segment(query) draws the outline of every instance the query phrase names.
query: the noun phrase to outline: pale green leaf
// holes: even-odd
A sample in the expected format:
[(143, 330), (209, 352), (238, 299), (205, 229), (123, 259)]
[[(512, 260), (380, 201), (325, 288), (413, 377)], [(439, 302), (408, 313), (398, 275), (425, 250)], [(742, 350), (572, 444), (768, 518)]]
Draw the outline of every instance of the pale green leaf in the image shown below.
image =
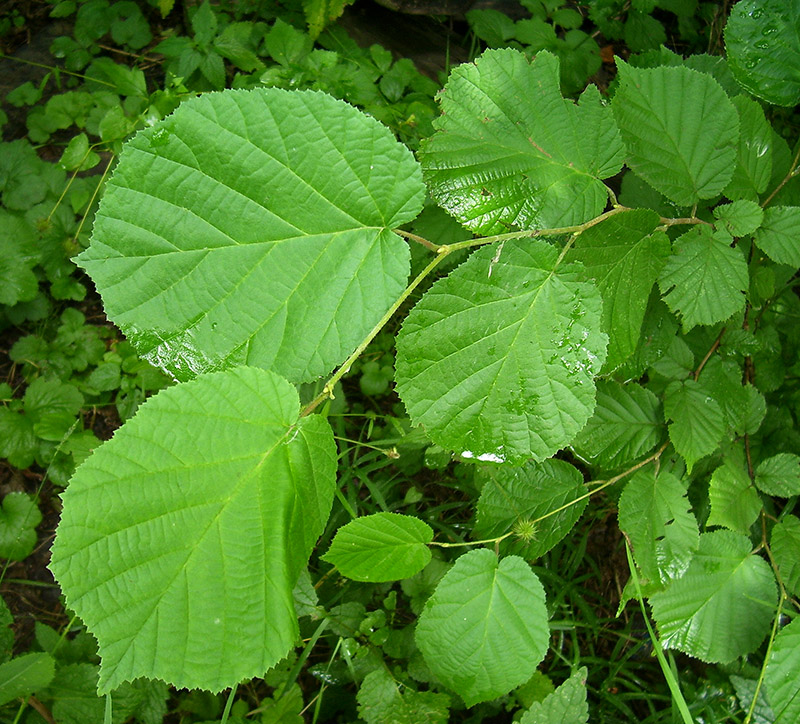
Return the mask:
[(551, 459), (540, 463), (528, 463), (521, 467), (501, 466), (484, 466), (476, 471), (476, 478), (482, 485), (477, 508), (474, 537), (484, 539), (500, 536), (515, 528), (516, 524), (532, 521), (544, 516), (549, 516), (535, 524), (533, 534), (530, 540), (515, 536), (500, 543), (501, 554), (515, 553), (530, 561), (534, 561), (548, 551), (570, 531), (582, 514), (588, 502), (586, 488), (581, 474), (575, 467), (563, 461)]
[(622, 384), (610, 381), (597, 383), (597, 404), (594, 414), (578, 435), (572, 446), (576, 453), (583, 458), (606, 469), (614, 469), (633, 462), (653, 449), (662, 438), (664, 424), (660, 401), (653, 393), (637, 384)]
[(587, 673), (586, 667), (580, 667), (572, 675), (553, 692), (540, 702), (535, 702), (520, 720), (520, 724), (587, 724), (589, 716), (586, 685)]
[(664, 647), (680, 650), (703, 661), (725, 663), (756, 650), (768, 633), (777, 601), (777, 591), (774, 577), (768, 564), (761, 558), (751, 554), (751, 543), (745, 536), (726, 530), (718, 530), (700, 535), (699, 548), (686, 572), (663, 591), (652, 595), (649, 599)]
[(720, 193), (731, 179), (735, 162), (739, 132), (737, 111), (716, 80), (706, 74), (684, 67), (636, 68), (617, 58), (620, 85), (612, 102), (612, 109), (628, 153), (626, 164), (656, 189), (678, 205), (690, 206), (702, 199), (712, 198)]
[(102, 693), (141, 676), (162, 679), (177, 686), (217, 691), (263, 673), (285, 655), (294, 642), (298, 630), (291, 592), (326, 522), (335, 488), (336, 451), (330, 427), (319, 415), (300, 418), (296, 389), (276, 374), (252, 368), (239, 368), (209, 375), (163, 391), (146, 401), (132, 419), (81, 465), (63, 496), (63, 511), (52, 552), (51, 567), (70, 605), (97, 638), (102, 661), (99, 688)]
[(297, 382), (324, 375), (350, 353), (404, 289), (409, 271), (409, 248), (391, 229), (413, 219), (421, 208), (424, 194), (419, 168), (409, 151), (393, 138), (389, 130), (351, 106), (321, 93), (262, 89), (208, 94), (186, 101), (173, 114), (129, 140), (108, 183), (96, 217), (91, 246), (77, 258), (101, 292), (108, 316), (119, 325), (143, 357), (183, 381), (200, 373), (244, 364), (271, 369)]
[(697, 381), (691, 379), (681, 382), (672, 382), (665, 391), (664, 410), (666, 418), (672, 421), (669, 425), (669, 437), (678, 452), (685, 459), (690, 473), (695, 461), (715, 451), (721, 440), (725, 430), (724, 414), (716, 400), (710, 395), (710, 391)]
[(426, 523), (414, 517), (385, 512), (375, 514), (358, 518), (339, 529), (323, 559), (336, 566), (343, 575), (354, 580), (369, 582), (393, 581), (410, 577), (423, 569), (432, 558), (427, 544), (433, 539), (433, 531)]
[(771, 543), (772, 553), (778, 568), (782, 580), (787, 589), (796, 596), (800, 596), (800, 520), (795, 516), (787, 515), (775, 524), (771, 533)]
[(515, 49), (488, 50), (473, 63), (463, 64), (454, 69), (440, 99), (443, 114), (436, 123), (437, 132), (420, 147), (420, 158), (431, 193), (437, 202), (473, 231), (485, 234), (499, 233), (515, 227), (526, 229), (562, 227), (582, 223), (600, 214), (608, 201), (607, 190), (601, 180), (617, 173), (623, 164), (623, 148), (609, 109), (602, 104), (598, 90), (592, 85), (582, 95), (578, 104), (561, 97), (558, 60), (547, 51), (538, 52), (532, 62)]
[(745, 295), (749, 282), (747, 263), (741, 248), (731, 246), (732, 237), (724, 230), (713, 231), (708, 225), (697, 225), (674, 241), (673, 251), (661, 273), (658, 282), (665, 301), (672, 311), (679, 313), (685, 332), (697, 325), (712, 325), (727, 319), (745, 306)]
[(752, 94), (776, 105), (792, 106), (800, 102), (800, 2), (796, 0), (741, 0), (733, 8), (725, 28), (725, 41), (729, 66), (738, 83)]
[(712, 475), (709, 488), (710, 513), (706, 524), (710, 526), (719, 525), (747, 535), (751, 526), (756, 520), (762, 508), (760, 498), (747, 473), (737, 462), (729, 461), (716, 469)]
[(352, 4), (353, 0), (303, 0), (303, 7), (311, 38), (315, 39), (326, 26), (340, 17), (344, 11), (346, 6)]
[(796, 724), (800, 719), (800, 653), (800, 619), (796, 619), (780, 630), (775, 638), (766, 667), (764, 678), (767, 695), (775, 716), (774, 724)]
[(651, 289), (670, 251), (669, 239), (663, 232), (655, 230), (660, 220), (656, 213), (643, 209), (635, 209), (614, 216), (588, 229), (579, 236), (568, 258), (583, 262), (589, 276), (594, 279), (603, 299), (603, 329), (610, 335), (606, 369), (614, 369), (627, 359), (636, 349)]
[(0, 503), (0, 558), (5, 558), (16, 561), (21, 561), (32, 552), (37, 540), (36, 528), (42, 520), (42, 516), (36, 501), (31, 499), (27, 494), (20, 492), (9, 492)]
[(772, 173), (773, 131), (766, 119), (762, 108), (758, 103), (744, 95), (740, 95), (731, 99), (739, 114), (740, 130), (736, 163), (731, 180), (724, 191), (724, 195), (731, 199), (745, 199), (756, 202), (760, 194), (766, 190)]
[(450, 698), (446, 694), (430, 692), (416, 692), (406, 687), (400, 687), (384, 666), (366, 675), (359, 688), (357, 699), (359, 716), (369, 724), (446, 724), (449, 717)]
[(774, 261), (781, 264), (787, 264), (793, 267), (800, 267), (800, 207), (790, 206), (779, 206), (777, 207), (767, 207), (764, 211), (764, 220), (760, 227), (755, 233), (754, 238), (758, 246)]
[(786, 498), (796, 495), (800, 495), (800, 456), (788, 453), (782, 453), (761, 461), (756, 469), (755, 482), (758, 488), (768, 494)]
[(442, 579), (419, 619), (416, 635), (417, 644), (433, 674), (443, 683), (459, 694), (468, 706), (495, 698), (526, 682), (546, 653), (549, 637), (544, 591), (538, 579), (523, 559), (513, 556), (498, 560), (494, 553), (485, 548), (463, 554)]
[(731, 236), (740, 237), (754, 232), (762, 223), (764, 215), (764, 211), (755, 201), (741, 199), (728, 204), (718, 206), (713, 209), (714, 217), (722, 223), (716, 226), (722, 226)]
[(670, 472), (663, 471), (657, 475), (649, 468), (636, 473), (626, 485), (619, 499), (619, 525), (629, 538), (633, 548), (635, 561), (646, 581), (652, 584), (665, 583), (683, 574), (687, 569), (698, 546), (699, 534), (697, 523), (688, 500), (686, 484)]
[(522, 462), (531, 457), (541, 461), (569, 443), (591, 415), (595, 401), (594, 379), (605, 359), (606, 335), (600, 331), (601, 299), (593, 283), (583, 281), (580, 268), (570, 264), (558, 265), (558, 249), (540, 240), (506, 242), (504, 247), (483, 247), (426, 293), (407, 318), (397, 339), (397, 389), (413, 421), (424, 425), (434, 442), (478, 460)]
[(55, 671), (55, 661), (48, 653), (27, 653), (0, 665), (0, 707), (18, 697), (27, 697), (31, 694), (46, 687), (53, 678)]

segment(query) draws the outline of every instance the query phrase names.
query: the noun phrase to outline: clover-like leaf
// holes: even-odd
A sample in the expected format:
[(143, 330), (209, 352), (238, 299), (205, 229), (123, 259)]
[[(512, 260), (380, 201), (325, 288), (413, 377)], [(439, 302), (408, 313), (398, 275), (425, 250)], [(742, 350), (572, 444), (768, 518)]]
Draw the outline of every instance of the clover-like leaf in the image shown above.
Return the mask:
[(662, 591), (649, 598), (664, 646), (680, 650), (704, 661), (725, 663), (755, 650), (767, 635), (777, 600), (777, 589), (771, 569), (763, 559), (752, 554), (750, 540), (744, 536), (727, 530), (718, 530), (700, 535), (699, 547), (686, 572)]
[(506, 242), (504, 248), (482, 247), (446, 278), (437, 281), (407, 317), (397, 341), (396, 385), (412, 419), (426, 427), (431, 438), (442, 446), (480, 460), (522, 462), (531, 457), (541, 461), (569, 443), (591, 415), (595, 402), (594, 378), (604, 362), (607, 336), (600, 331), (601, 299), (593, 283), (584, 281), (580, 266), (560, 263), (556, 247), (537, 239)]
[(628, 153), (626, 162), (634, 172), (679, 206), (689, 206), (719, 194), (731, 180), (735, 164), (739, 131), (737, 111), (717, 81), (710, 76), (685, 67), (636, 68), (617, 58), (620, 86), (612, 102), (612, 108)]
[(391, 229), (413, 219), (421, 208), (424, 190), (418, 165), (409, 152), (384, 127), (347, 104), (320, 93), (262, 89), (208, 94), (186, 101), (170, 116), (127, 142), (98, 209), (90, 247), (78, 257), (102, 295), (107, 314), (133, 342), (141, 355), (183, 381), (199, 373), (245, 364), (274, 370), (295, 382), (313, 379), (329, 371), (352, 351), (405, 287), (409, 269), (409, 248)]
[(500, 560), (488, 549), (479, 549), (462, 555), (443, 578), (420, 616), (416, 632), (416, 641), (430, 669), (439, 680), (460, 695), (468, 706), (497, 697), (526, 682), (546, 653), (549, 635), (544, 589), (527, 563), (515, 555)]
[(427, 544), (433, 539), (433, 531), (426, 523), (414, 517), (385, 512), (357, 518), (339, 529), (323, 559), (336, 566), (343, 575), (354, 580), (369, 582), (378, 582), (399, 580), (411, 577), (423, 569), (432, 558)]
[(293, 386), (273, 373), (253, 368), (239, 368), (207, 375), (165, 390), (144, 403), (134, 417), (81, 465), (63, 496), (63, 511), (52, 553), (51, 568), (70, 605), (98, 640), (101, 659), (100, 693), (141, 676), (162, 679), (177, 686), (218, 691), (266, 671), (287, 653), (298, 634), (292, 590), (329, 515), (335, 483), (336, 455), (331, 429), (321, 416), (299, 417), (299, 399)]
[(420, 157), (426, 179), (435, 200), (471, 230), (485, 234), (498, 233), (514, 227), (529, 229), (569, 226), (587, 221), (602, 212), (609, 198), (602, 180), (619, 172), (623, 162), (623, 147), (609, 109), (602, 104), (598, 90), (592, 85), (582, 95), (577, 105), (561, 96), (558, 59), (546, 51), (538, 52), (532, 62), (515, 49), (488, 50), (474, 63), (456, 67), (440, 97), (442, 115), (436, 123), (437, 132), (421, 146)]

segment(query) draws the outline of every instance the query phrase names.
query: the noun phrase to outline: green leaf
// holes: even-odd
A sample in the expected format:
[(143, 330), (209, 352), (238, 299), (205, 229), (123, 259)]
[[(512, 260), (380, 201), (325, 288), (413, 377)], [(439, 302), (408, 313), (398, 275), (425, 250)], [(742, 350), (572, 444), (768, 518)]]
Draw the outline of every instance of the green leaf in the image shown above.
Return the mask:
[[(520, 525), (547, 515), (545, 519), (535, 524), (532, 537), (528, 540), (518, 536), (500, 542), (501, 554), (515, 553), (530, 561), (534, 561), (548, 551), (570, 531), (582, 514), (588, 502), (586, 498), (579, 500), (587, 493), (582, 476), (576, 468), (564, 461), (551, 459), (540, 463), (528, 463), (519, 468), (508, 466), (485, 466), (476, 470), (476, 480), (481, 483), (481, 494), (477, 505), (476, 524), (473, 536), (477, 538), (497, 538)], [(558, 513), (552, 513), (563, 507)]]
[(140, 676), (162, 679), (177, 686), (217, 691), (264, 672), (288, 652), (298, 632), (291, 592), (329, 515), (335, 483), (336, 453), (329, 424), (317, 415), (298, 419), (299, 401), (295, 388), (275, 374), (253, 368), (240, 368), (210, 375), (164, 390), (144, 403), (134, 417), (81, 465), (63, 496), (63, 513), (53, 548), (51, 567), (70, 605), (97, 638), (102, 662), (99, 690), (103, 693)]
[(713, 231), (709, 225), (698, 225), (675, 240), (672, 255), (667, 261), (658, 281), (664, 300), (672, 311), (680, 315), (684, 330), (688, 331), (697, 325), (711, 325), (725, 320), (743, 308), (745, 303), (745, 293), (749, 285), (748, 267), (743, 252), (739, 247), (731, 247), (732, 237), (724, 230)]
[(322, 558), (338, 568), (343, 575), (354, 580), (369, 582), (393, 581), (410, 577), (423, 569), (432, 558), (427, 544), (433, 539), (433, 530), (424, 522), (414, 517), (384, 512), (354, 519), (338, 530), (328, 551)]
[(568, 258), (583, 262), (589, 276), (594, 279), (603, 299), (603, 329), (609, 334), (609, 345), (606, 369), (613, 369), (626, 360), (636, 349), (651, 289), (670, 251), (669, 238), (661, 231), (654, 231), (661, 220), (654, 212), (643, 209), (635, 209), (614, 216), (588, 229), (579, 236)]
[(417, 644), (433, 674), (443, 683), (460, 695), (468, 707), (500, 696), (527, 681), (546, 654), (549, 637), (544, 591), (538, 579), (524, 560), (514, 555), (499, 561), (490, 550), (480, 549), (463, 554), (442, 579), (419, 619), (416, 634)]
[(736, 109), (720, 86), (712, 77), (685, 67), (636, 68), (617, 58), (620, 85), (612, 102), (612, 109), (628, 152), (627, 163), (631, 169), (672, 201), (681, 206), (690, 206), (702, 199), (713, 198), (725, 188), (731, 179), (736, 158), (739, 129)]
[(732, 461), (728, 461), (715, 470), (711, 478), (709, 489), (710, 511), (706, 526), (721, 525), (747, 535), (751, 526), (757, 519), (762, 507), (760, 498), (747, 473), (740, 465)]
[(381, 668), (367, 674), (360, 686), (357, 697), (359, 716), (369, 724), (447, 724), (449, 713), (450, 699), (446, 694), (430, 692), (416, 692), (406, 687), (400, 688), (386, 668)]
[(796, 495), (800, 495), (800, 456), (788, 453), (782, 453), (766, 459), (757, 465), (755, 480), (756, 485), (759, 489), (768, 494), (786, 498)]
[(601, 180), (617, 173), (622, 165), (622, 146), (609, 109), (602, 104), (598, 90), (592, 85), (582, 95), (578, 104), (561, 98), (558, 60), (546, 51), (537, 53), (532, 63), (517, 50), (488, 50), (474, 62), (455, 67), (440, 97), (442, 115), (435, 125), (438, 131), (420, 146), (420, 158), (430, 190), (437, 202), (473, 231), (489, 235), (516, 227), (524, 229), (550, 228), (580, 224), (600, 214), (608, 201), (607, 190)]
[(732, 236), (739, 237), (753, 233), (763, 222), (764, 211), (756, 202), (744, 199), (718, 206), (713, 209), (714, 217), (722, 222), (721, 226)]
[(589, 716), (589, 712), (586, 697), (586, 687), (587, 671), (586, 667), (582, 667), (573, 672), (571, 676), (552, 693), (540, 702), (535, 702), (520, 720), (520, 724), (587, 724)]
[(53, 678), (55, 671), (55, 661), (48, 653), (27, 653), (0, 665), (0, 707), (18, 697), (27, 697), (31, 694), (46, 687)]
[(788, 515), (777, 522), (771, 531), (771, 544), (772, 552), (783, 582), (787, 589), (796, 596), (800, 596), (800, 520), (796, 516)]
[(32, 552), (37, 540), (36, 528), (42, 520), (42, 515), (35, 500), (31, 499), (27, 494), (20, 492), (11, 492), (6, 495), (0, 503), (0, 558), (5, 558), (17, 561), (23, 560)]
[(649, 583), (664, 584), (686, 572), (699, 541), (699, 533), (696, 519), (690, 509), (686, 484), (670, 472), (663, 471), (657, 475), (650, 468), (637, 472), (626, 485), (619, 499), (619, 526), (629, 536), (637, 566)]
[(800, 620), (796, 619), (780, 630), (775, 638), (766, 667), (764, 677), (767, 695), (775, 716), (774, 724), (793, 724), (800, 720), (800, 678), (797, 673), (800, 669)]
[(39, 378), (33, 381), (25, 391), (24, 404), (26, 414), (33, 424), (33, 431), (41, 439), (60, 442), (75, 424), (84, 400), (81, 394), (74, 385), (62, 382), (57, 378)]
[(353, 3), (355, 0), (303, 0), (303, 8), (309, 28), (309, 33), (312, 40), (316, 39), (317, 37), (328, 24), (338, 19), (344, 11), (345, 7)]
[(750, 93), (771, 103), (783, 106), (793, 106), (800, 101), (800, 5), (797, 0), (741, 0), (733, 8), (725, 28), (725, 41), (729, 66), (738, 83)]
[(559, 266), (557, 249), (541, 240), (509, 241), (502, 247), (482, 247), (446, 278), (433, 285), (408, 316), (397, 339), (396, 387), (414, 423), (424, 425), (433, 441), (477, 460), (522, 462), (531, 457), (542, 461), (569, 443), (591, 415), (595, 401), (594, 379), (605, 359), (606, 335), (600, 331), (601, 299), (594, 285), (582, 280), (580, 267), (569, 264)]
[(422, 206), (423, 188), (418, 167), (408, 150), (384, 127), (347, 104), (317, 92), (286, 92), (276, 88), (208, 94), (185, 102), (170, 116), (127, 142), (97, 213), (91, 245), (77, 260), (93, 278), (103, 298), (107, 314), (133, 342), (142, 356), (179, 379), (240, 364), (269, 368), (297, 382), (317, 378), (345, 359), (404, 289), (408, 274), (409, 247), (390, 230), (414, 218)]
[(633, 462), (653, 449), (663, 436), (663, 414), (659, 400), (653, 393), (637, 384), (621, 384), (611, 381), (597, 383), (597, 405), (594, 413), (571, 446), (579, 456), (606, 469), (614, 469)]
[(800, 267), (800, 235), (797, 230), (800, 223), (800, 207), (790, 206), (781, 206), (777, 207), (767, 207), (764, 211), (764, 220), (760, 227), (755, 233), (754, 238), (757, 245), (774, 261), (780, 264), (787, 264), (793, 267)]
[(717, 401), (710, 396), (709, 391), (700, 382), (690, 379), (682, 382), (677, 381), (670, 383), (665, 392), (664, 405), (665, 417), (672, 421), (669, 425), (669, 437), (678, 452), (685, 459), (690, 473), (695, 461), (713, 452), (719, 444), (725, 431), (724, 415)]
[(720, 530), (700, 535), (699, 548), (687, 571), (664, 590), (649, 598), (664, 647), (677, 649), (706, 662), (727, 663), (738, 657), (753, 652), (768, 634), (777, 601), (777, 591), (773, 574), (768, 564), (761, 558), (751, 554), (751, 543), (745, 536), (726, 530)]
[(759, 195), (766, 190), (772, 173), (773, 161), (773, 131), (766, 119), (762, 107), (755, 101), (741, 94), (731, 99), (739, 114), (740, 134), (738, 144), (736, 165), (731, 180), (723, 192), (729, 199), (746, 199), (757, 203)]

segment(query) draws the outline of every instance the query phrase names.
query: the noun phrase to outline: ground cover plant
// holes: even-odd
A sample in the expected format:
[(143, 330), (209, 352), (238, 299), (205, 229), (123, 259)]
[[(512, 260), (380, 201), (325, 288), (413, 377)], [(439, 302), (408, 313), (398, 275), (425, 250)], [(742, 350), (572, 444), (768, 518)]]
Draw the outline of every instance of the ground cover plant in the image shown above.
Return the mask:
[[(144, 73), (91, 56), (114, 23), (135, 19), (115, 41), (147, 47), (139, 9), (109, 7), (102, 35), (76, 33), (75, 61), (91, 82), (103, 77), (117, 92), (66, 91), (27, 115), (29, 138), (77, 126), (62, 155), (62, 166), (78, 173), (107, 159), (100, 202), (84, 192), (64, 216), (70, 254), (91, 279), (125, 343), (108, 327), (90, 327), (75, 307), (52, 316), (46, 294), (79, 301), (86, 288), (70, 271), (51, 273), (37, 244), (37, 213), (92, 178), (52, 174), (37, 212), (26, 207), (39, 158), (25, 141), (12, 147), (21, 160), (4, 193), (8, 225), (22, 228), (6, 311), (10, 325), (52, 317), (10, 349), (26, 391), (3, 390), (4, 457), (19, 469), (37, 463), (64, 493), (50, 564), (73, 620), (58, 631), (37, 622), (34, 647), (0, 662), (0, 704), (9, 721), (304, 721), (749, 721), (792, 722), (798, 718), (798, 575), (797, 292), (800, 153), (785, 106), (797, 104), (796, 14), (775, 2), (734, 6), (724, 34), (728, 56), (679, 55), (663, 47), (615, 60), (614, 82), (573, 94), (597, 64), (581, 55), (565, 74), (560, 62), (577, 10), (531, 2), (532, 21), (491, 43), (493, 15), (471, 15), (475, 36), (497, 46), (451, 71), (433, 111), (431, 82), (377, 48), (361, 52), (336, 29), (320, 36), (321, 50), (293, 16), (252, 23), (202, 4), (190, 17), (191, 36), (175, 33), (159, 42), (167, 73), (164, 88), (149, 94)], [(36, 543), (37, 499), (17, 491), (4, 497), (0, 544), (7, 560), (24, 560)], [(115, 407), (125, 424), (102, 446), (80, 413), (87, 399)], [(615, 560), (620, 608), (600, 618), (590, 570)], [(545, 24), (557, 34), (555, 51), (522, 42), (525, 30)], [(585, 551), (601, 528), (619, 545), (592, 558)], [(611, 648), (580, 631), (614, 630), (616, 615), (626, 620)], [(77, 110), (55, 123), (55, 100)], [(82, 232), (81, 213), (94, 215), (91, 241)], [(167, 684), (198, 692), (168, 698)], [(16, 95), (22, 105), (41, 91), (27, 88)]]

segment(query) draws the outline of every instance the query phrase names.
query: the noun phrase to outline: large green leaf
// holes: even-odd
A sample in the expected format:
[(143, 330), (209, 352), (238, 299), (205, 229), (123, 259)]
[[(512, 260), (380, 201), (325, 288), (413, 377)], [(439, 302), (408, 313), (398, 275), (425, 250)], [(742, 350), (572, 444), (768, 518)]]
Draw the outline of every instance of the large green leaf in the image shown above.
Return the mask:
[(679, 205), (689, 206), (719, 194), (731, 180), (735, 165), (739, 132), (737, 111), (719, 84), (710, 76), (685, 67), (636, 68), (617, 58), (620, 85), (612, 102), (612, 108), (628, 153), (627, 164), (657, 190)]
[(443, 116), (436, 122), (437, 132), (420, 148), (420, 158), (433, 198), (467, 227), (484, 235), (513, 229), (552, 228), (582, 223), (600, 214), (608, 201), (607, 191), (601, 180), (619, 172), (623, 162), (622, 145), (609, 109), (602, 104), (598, 90), (592, 85), (583, 93), (578, 104), (561, 97), (558, 60), (546, 51), (537, 53), (532, 63), (518, 50), (487, 50), (476, 62), (456, 67), (440, 97)]
[(605, 360), (606, 336), (600, 331), (601, 299), (593, 283), (583, 281), (582, 270), (574, 264), (558, 264), (558, 249), (541, 240), (507, 241), (504, 248), (482, 247), (446, 278), (435, 283), (407, 317), (397, 341), (397, 389), (413, 420), (424, 425), (432, 439), (443, 446), (482, 460), (521, 462), (531, 457), (541, 461), (569, 443), (591, 415), (595, 401), (594, 378)]
[(681, 382), (672, 382), (665, 391), (664, 406), (665, 417), (671, 421), (669, 425), (669, 437), (676, 449), (686, 461), (689, 473), (697, 460), (713, 452), (719, 444), (725, 431), (724, 414), (720, 406), (702, 383), (691, 379)]
[(662, 584), (685, 573), (698, 546), (699, 534), (696, 520), (690, 509), (686, 484), (670, 472), (664, 471), (657, 475), (651, 470), (644, 469), (636, 473), (626, 485), (619, 500), (619, 526), (630, 538), (637, 566), (649, 583)]
[(417, 518), (386, 512), (382, 512), (355, 519), (338, 530), (329, 550), (322, 558), (336, 566), (343, 575), (354, 580), (373, 582), (399, 580), (413, 576), (424, 568), (432, 558), (427, 544), (433, 539), (433, 531), (427, 524)]
[(51, 567), (70, 605), (97, 638), (102, 662), (99, 689), (104, 692), (140, 676), (162, 679), (179, 687), (221, 690), (247, 678), (260, 675), (287, 653), (298, 631), (291, 592), (329, 515), (335, 483), (336, 455), (331, 429), (319, 415), (298, 419), (300, 401), (293, 386), (273, 373), (252, 368), (235, 368), (166, 389), (142, 405), (136, 415), (78, 469), (63, 497), (63, 513), (52, 552)]
[(526, 682), (546, 653), (549, 636), (544, 590), (527, 563), (515, 555), (499, 560), (490, 550), (480, 549), (462, 555), (443, 578), (420, 616), (416, 632), (416, 641), (432, 673), (443, 683), (460, 695), (468, 706), (495, 698)]
[(800, 2), (796, 0), (742, 0), (733, 7), (725, 29), (725, 40), (729, 67), (737, 81), (750, 93), (771, 103), (783, 106), (792, 106), (800, 102)]
[(731, 99), (739, 114), (740, 134), (737, 150), (737, 158), (733, 175), (724, 193), (729, 199), (746, 199), (755, 202), (766, 189), (772, 173), (773, 141), (773, 131), (766, 119), (762, 107), (756, 102), (744, 95), (740, 95)]
[(727, 460), (724, 464), (715, 470), (711, 478), (709, 489), (710, 512), (706, 523), (708, 526), (721, 525), (747, 535), (751, 526), (757, 519), (762, 507), (760, 498), (745, 469), (736, 460)]
[(584, 724), (588, 722), (589, 714), (586, 693), (587, 668), (581, 667), (574, 672), (567, 680), (540, 702), (535, 702), (528, 711), (524, 713), (519, 724)]
[(800, 719), (800, 660), (800, 620), (796, 619), (777, 634), (765, 670), (765, 683), (770, 704), (775, 715), (774, 724), (796, 724)]
[(424, 191), (418, 166), (407, 149), (394, 140), (389, 130), (345, 103), (320, 93), (262, 89), (209, 94), (184, 102), (172, 116), (136, 135), (125, 147), (98, 209), (91, 246), (77, 258), (101, 292), (108, 316), (119, 325), (144, 357), (182, 381), (202, 372), (244, 364), (272, 369), (295, 382), (324, 375), (350, 353), (405, 287), (409, 269), (407, 244), (389, 230), (414, 218), (421, 208)]
[(649, 598), (664, 646), (677, 649), (708, 662), (727, 662), (754, 651), (767, 635), (777, 601), (777, 591), (774, 577), (768, 564), (761, 558), (752, 554), (750, 541), (744, 536), (725, 529), (700, 535), (699, 548), (686, 572), (662, 591)]
[(658, 280), (665, 301), (670, 308), (681, 316), (683, 327), (687, 331), (697, 325), (711, 325), (725, 320), (744, 307), (745, 295), (749, 282), (747, 263), (741, 248), (731, 246), (732, 238), (728, 232), (721, 229), (714, 232), (708, 225), (698, 225), (674, 241), (673, 255), (669, 257)]
[(670, 243), (665, 233), (655, 230), (660, 218), (655, 212), (644, 209), (635, 209), (614, 216), (588, 229), (579, 236), (568, 258), (583, 262), (589, 276), (594, 279), (603, 299), (603, 329), (610, 335), (606, 367), (611, 370), (624, 362), (635, 350), (640, 337), (640, 332), (651, 289), (670, 251)]
[(755, 482), (757, 487), (768, 494), (786, 498), (796, 495), (800, 495), (800, 456), (788, 453), (782, 453), (761, 461), (756, 469)]
[(787, 515), (775, 524), (771, 533), (771, 540), (772, 552), (782, 580), (786, 588), (796, 596), (800, 596), (800, 519), (792, 515)]
[(800, 207), (792, 206), (780, 206), (765, 208), (763, 222), (754, 236), (757, 245), (775, 262), (796, 267), (800, 267), (800, 234), (797, 229), (800, 224)]
[(486, 466), (478, 470), (476, 477), (482, 484), (477, 510), (474, 536), (478, 538), (498, 537), (513, 529), (524, 532), (525, 523), (547, 515), (545, 519), (535, 524), (530, 539), (516, 537), (504, 540), (500, 545), (502, 554), (515, 553), (530, 561), (534, 561), (548, 551), (567, 534), (581, 516), (588, 502), (587, 498), (580, 499), (587, 494), (582, 475), (576, 468), (564, 461), (551, 459), (540, 463), (528, 463), (522, 467), (500, 466)]
[(660, 402), (653, 393), (637, 384), (624, 385), (611, 381), (597, 383), (597, 405), (594, 413), (571, 446), (578, 455), (606, 469), (618, 468), (634, 461), (654, 448), (664, 433), (663, 414)]

